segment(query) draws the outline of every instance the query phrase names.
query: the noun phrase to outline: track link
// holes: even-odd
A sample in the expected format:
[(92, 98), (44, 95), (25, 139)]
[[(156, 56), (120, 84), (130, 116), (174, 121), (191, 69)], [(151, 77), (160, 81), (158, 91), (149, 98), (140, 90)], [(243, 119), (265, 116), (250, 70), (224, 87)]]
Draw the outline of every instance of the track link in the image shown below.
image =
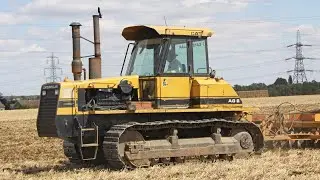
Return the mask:
[(106, 160), (111, 169), (117, 169), (130, 168), (130, 162), (125, 162), (126, 160), (122, 159), (120, 155), (119, 148), (120, 143), (119, 143), (121, 135), (126, 131), (129, 130), (139, 131), (144, 130), (155, 130), (172, 128), (183, 129), (187, 129), (209, 127), (229, 128), (236, 129), (243, 129), (250, 133), (252, 137), (254, 145), (254, 152), (261, 152), (264, 145), (264, 140), (261, 132), (258, 126), (253, 123), (246, 121), (229, 121), (222, 119), (205, 119), (201, 120), (188, 121), (182, 120), (172, 120), (160, 121), (141, 123), (133, 122), (122, 124), (112, 126), (110, 130), (106, 132), (103, 144), (103, 149)]

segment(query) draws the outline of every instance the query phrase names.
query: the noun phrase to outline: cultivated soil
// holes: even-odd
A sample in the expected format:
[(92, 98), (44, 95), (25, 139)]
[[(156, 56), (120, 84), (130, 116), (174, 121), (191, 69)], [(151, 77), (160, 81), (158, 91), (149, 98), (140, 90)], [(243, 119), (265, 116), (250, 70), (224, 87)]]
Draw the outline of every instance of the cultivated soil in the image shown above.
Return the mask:
[(288, 112), (320, 112), (320, 95), (305, 95), (303, 96), (292, 96), (272, 97), (250, 98), (243, 98), (242, 100), (245, 106), (253, 106), (258, 108), (257, 112), (265, 113), (269, 114), (272, 113), (280, 107), (280, 111), (285, 113)]
[[(126, 170), (120, 171), (111, 171), (102, 166), (98, 167), (80, 167), (70, 164), (64, 156), (62, 148), (62, 141), (58, 139), (48, 138), (38, 138), (36, 128), (36, 121), (37, 109), (32, 110), (0, 111), (0, 179), (110, 179), (114, 180), (123, 179), (156, 179), (160, 180), (165, 179), (268, 179), (320, 179), (320, 150), (294, 150), (286, 151), (282, 150), (268, 151), (259, 156), (255, 156), (235, 159), (234, 161), (230, 162), (225, 161), (212, 163), (192, 162), (173, 166), (157, 166), (149, 168), (143, 168), (131, 171)], [(294, 105), (295, 109), (312, 110), (319, 109), (320, 95), (316, 96), (305, 96), (287, 97), (243, 99), (245, 106), (254, 106), (259, 107), (261, 112), (270, 113), (281, 103), (288, 102)], [(288, 104), (283, 106), (284, 109), (291, 110), (292, 106)]]

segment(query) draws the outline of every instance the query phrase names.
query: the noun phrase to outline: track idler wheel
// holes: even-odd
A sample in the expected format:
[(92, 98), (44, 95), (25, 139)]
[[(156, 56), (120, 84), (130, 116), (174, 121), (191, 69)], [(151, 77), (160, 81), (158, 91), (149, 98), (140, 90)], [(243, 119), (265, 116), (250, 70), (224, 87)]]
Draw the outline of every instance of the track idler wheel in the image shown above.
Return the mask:
[[(130, 143), (132, 141), (144, 141), (144, 139), (142, 135), (137, 131), (126, 131), (121, 135), (119, 143), (119, 147), (118, 147), (120, 155), (123, 161), (127, 166), (132, 168), (143, 167), (147, 167), (151, 165), (151, 161), (148, 159), (144, 159), (134, 160), (132, 161), (127, 158), (124, 153), (126, 150), (133, 151), (136, 149), (133, 148), (137, 148), (136, 150), (139, 151), (139, 147), (134, 146), (130, 146)], [(129, 143), (127, 143), (128, 141)], [(129, 149), (130, 148), (132, 149)]]
[(253, 140), (251, 136), (248, 132), (242, 131), (244, 132), (239, 132), (234, 135), (233, 137), (237, 140), (239, 141), (241, 148), (246, 149), (252, 149), (254, 148), (253, 141)]

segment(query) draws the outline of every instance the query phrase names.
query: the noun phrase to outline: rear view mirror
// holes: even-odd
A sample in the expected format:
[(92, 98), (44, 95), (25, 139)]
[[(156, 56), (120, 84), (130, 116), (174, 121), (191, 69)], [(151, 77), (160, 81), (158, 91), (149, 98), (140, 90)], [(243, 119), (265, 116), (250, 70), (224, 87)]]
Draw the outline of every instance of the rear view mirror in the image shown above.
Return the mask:
[(210, 67), (210, 75), (209, 73), (210, 78), (215, 78), (216, 74), (216, 71), (211, 69)]

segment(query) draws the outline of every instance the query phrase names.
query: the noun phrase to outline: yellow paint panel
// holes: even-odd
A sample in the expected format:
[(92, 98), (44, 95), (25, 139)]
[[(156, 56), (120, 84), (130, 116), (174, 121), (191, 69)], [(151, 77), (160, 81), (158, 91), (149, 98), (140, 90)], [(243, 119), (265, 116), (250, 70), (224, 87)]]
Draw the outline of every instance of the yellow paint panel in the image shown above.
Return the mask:
[(237, 93), (235, 91), (230, 84), (223, 80), (219, 80), (210, 78), (203, 79), (205, 78), (195, 78), (193, 81), (192, 85), (191, 96), (192, 98), (203, 97), (238, 97)]
[(177, 35), (194, 36), (198, 36), (211, 37), (214, 33), (213, 31), (207, 28), (202, 28), (186, 27), (168, 26), (144, 26), (154, 30), (161, 35)]
[[(194, 108), (182, 109), (176, 108), (178, 109), (164, 109), (166, 108), (158, 109), (144, 109), (136, 110), (135, 112), (131, 112), (124, 110), (119, 110), (101, 111), (92, 111), (88, 114), (117, 114), (136, 113), (172, 113), (191, 112), (207, 112), (226, 111), (230, 111), (228, 112), (237, 111), (242, 111), (243, 109), (244, 108), (236, 107), (232, 108), (230, 107), (228, 108), (221, 106), (220, 107), (204, 109)], [(86, 113), (83, 114), (87, 114), (88, 112)]]
[(153, 36), (166, 35), (174, 35), (179, 36), (177, 35), (186, 36), (206, 37), (211, 37), (214, 32), (211, 30), (207, 28), (192, 28), (184, 27), (164, 26), (131, 26), (123, 29), (122, 34), (125, 39), (130, 40), (137, 40), (137, 36), (139, 38), (141, 33), (152, 34), (156, 34)]
[(241, 108), (243, 107), (241, 103), (240, 105), (238, 104), (202, 104), (200, 105), (195, 105), (191, 107), (196, 108), (200, 108), (215, 109), (222, 109), (220, 108), (229, 109), (236, 109)]
[(71, 88), (62, 88), (60, 92), (60, 98), (69, 98), (70, 99), (74, 97), (73, 94), (73, 88), (69, 87)]
[(318, 113), (316, 114), (315, 115), (315, 121), (320, 121), (320, 114)]
[(190, 78), (188, 77), (159, 77), (157, 80), (157, 88), (158, 86), (157, 94), (157, 98), (166, 99), (189, 99), (190, 97)]
[[(217, 106), (214, 108), (198, 109), (200, 108), (177, 109), (145, 109), (137, 110), (134, 112), (129, 111), (125, 110), (112, 110), (98, 111), (94, 111), (78, 112), (77, 114), (79, 115), (98, 114), (119, 114), (142, 113), (140, 114), (149, 113), (172, 113), (191, 112), (213, 112), (224, 111), (228, 112), (239, 111), (239, 112), (244, 110), (244, 108), (240, 107), (228, 107), (224, 105), (220, 105), (222, 106)], [(75, 111), (73, 114), (72, 112), (72, 108), (59, 108), (57, 114), (58, 115), (69, 115), (76, 114)]]
[(66, 107), (62, 108), (58, 108), (57, 113), (57, 115), (71, 115), (76, 113), (76, 108), (69, 107)]
[(79, 88), (88, 88), (92, 87), (93, 88), (116, 88), (118, 84), (119, 84), (121, 80), (128, 80), (129, 83), (135, 88), (139, 88), (139, 76), (135, 75), (131, 76), (112, 77), (108, 78), (94, 79), (78, 81), (73, 81), (61, 82), (61, 87), (65, 88), (68, 87), (73, 87), (77, 86)]

